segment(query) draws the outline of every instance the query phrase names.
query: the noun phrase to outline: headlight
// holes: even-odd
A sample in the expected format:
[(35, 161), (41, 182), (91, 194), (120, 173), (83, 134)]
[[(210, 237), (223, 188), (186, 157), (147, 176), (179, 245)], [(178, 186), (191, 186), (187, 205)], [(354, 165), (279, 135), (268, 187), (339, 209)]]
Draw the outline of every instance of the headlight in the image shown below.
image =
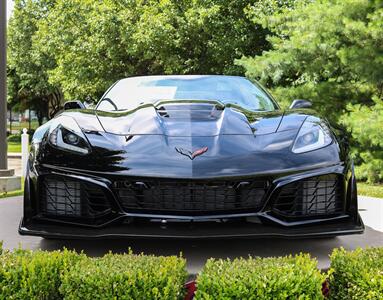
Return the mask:
[(313, 117), (308, 117), (304, 122), (302, 126), (299, 131), (292, 148), (292, 152), (297, 153), (301, 153), (310, 151), (318, 149), (329, 145), (332, 141), (332, 139), (330, 131), (326, 124), (323, 123), (319, 118)]
[(82, 154), (88, 154), (90, 151), (90, 147), (86, 137), (82, 131), (79, 126), (73, 118), (66, 116), (61, 116), (51, 121), (53, 122), (50, 130), (48, 139), (50, 144), (58, 148)]

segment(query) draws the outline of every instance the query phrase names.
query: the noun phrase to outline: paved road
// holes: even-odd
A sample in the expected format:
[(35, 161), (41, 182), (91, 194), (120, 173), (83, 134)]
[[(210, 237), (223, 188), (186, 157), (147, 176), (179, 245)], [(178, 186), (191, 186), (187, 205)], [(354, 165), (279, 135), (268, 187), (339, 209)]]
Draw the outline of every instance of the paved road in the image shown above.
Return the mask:
[(130, 246), (134, 252), (142, 252), (146, 254), (167, 255), (176, 255), (182, 252), (187, 259), (189, 273), (197, 273), (209, 257), (224, 258), (229, 258), (253, 256), (277, 256), (304, 252), (308, 252), (318, 259), (320, 268), (328, 268), (329, 264), (328, 256), (334, 248), (342, 246), (347, 249), (354, 249), (358, 247), (375, 246), (383, 246), (383, 232), (374, 229), (383, 230), (383, 200), (360, 197), (361, 214), (366, 224), (374, 227), (367, 226), (365, 233), (361, 235), (345, 236), (327, 239), (302, 239), (298, 240), (276, 239), (232, 240), (195, 241), (133, 240), (79, 241), (65, 241), (46, 240), (36, 237), (23, 237), (18, 235), (17, 230), (22, 211), (22, 196), (5, 199), (0, 199), (0, 240), (4, 241), (4, 248), (13, 249), (21, 244), (23, 248), (52, 250), (66, 247), (70, 249), (83, 250), (89, 255), (94, 256), (102, 255), (110, 250), (117, 253), (125, 252)]

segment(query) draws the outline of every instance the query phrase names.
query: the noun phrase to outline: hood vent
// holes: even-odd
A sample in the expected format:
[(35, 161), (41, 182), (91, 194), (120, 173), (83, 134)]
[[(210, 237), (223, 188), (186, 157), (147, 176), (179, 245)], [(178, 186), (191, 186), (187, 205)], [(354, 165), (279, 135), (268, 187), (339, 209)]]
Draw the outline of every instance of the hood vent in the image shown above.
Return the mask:
[(209, 137), (221, 135), (249, 135), (254, 136), (253, 130), (249, 123), (249, 120), (258, 120), (255, 134), (266, 134), (276, 132), (282, 117), (280, 112), (258, 112), (242, 111), (238, 109), (230, 107), (226, 107), (218, 103), (206, 103), (179, 101), (168, 103), (160, 103), (155, 106), (150, 105), (130, 111), (113, 113), (97, 112), (97, 116), (105, 131), (109, 133), (123, 135), (165, 135), (171, 137), (183, 137), (202, 136)]
[(162, 105), (156, 109), (159, 116), (163, 118), (198, 121), (203, 121), (216, 120), (220, 118), (223, 111), (223, 109), (215, 105), (209, 104), (182, 104), (176, 103), (178, 104), (170, 104)]

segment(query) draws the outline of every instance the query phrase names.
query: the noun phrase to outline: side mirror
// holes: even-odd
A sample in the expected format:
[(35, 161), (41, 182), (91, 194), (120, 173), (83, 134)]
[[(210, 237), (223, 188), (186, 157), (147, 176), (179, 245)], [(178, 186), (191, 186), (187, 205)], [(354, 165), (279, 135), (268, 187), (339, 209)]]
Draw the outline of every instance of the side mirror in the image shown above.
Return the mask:
[(64, 103), (64, 107), (63, 108), (64, 110), (75, 109), (84, 109), (86, 108), (84, 104), (80, 101), (68, 101)]
[(310, 108), (312, 107), (312, 103), (310, 101), (301, 99), (295, 99), (297, 100), (293, 100), (293, 101), (289, 108), (292, 109), (306, 108)]

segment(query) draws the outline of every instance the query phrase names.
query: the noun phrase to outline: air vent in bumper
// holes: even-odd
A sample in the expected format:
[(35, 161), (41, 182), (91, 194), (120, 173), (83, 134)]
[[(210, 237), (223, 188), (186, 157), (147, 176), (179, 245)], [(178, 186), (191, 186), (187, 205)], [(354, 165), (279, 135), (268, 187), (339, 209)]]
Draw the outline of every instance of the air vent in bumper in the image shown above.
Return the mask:
[(42, 179), (40, 193), (42, 197), (41, 208), (42, 213), (47, 216), (70, 217), (83, 217), (94, 218), (104, 215), (110, 211), (110, 205), (103, 190), (98, 185), (67, 178), (63, 176), (49, 176)]
[(122, 206), (126, 211), (158, 213), (185, 215), (195, 215), (229, 213), (236, 213), (244, 211), (256, 212), (260, 210), (263, 205), (264, 197), (269, 186), (269, 182), (265, 180), (253, 181), (189, 181), (167, 180), (132, 180), (128, 181), (118, 181), (114, 182), (114, 189)]
[(343, 191), (342, 180), (340, 180), (339, 175), (334, 174), (321, 176), (313, 177), (297, 181), (286, 185), (281, 188), (273, 204), (272, 211), (278, 215), (286, 217), (310, 217), (339, 215), (344, 212)]

